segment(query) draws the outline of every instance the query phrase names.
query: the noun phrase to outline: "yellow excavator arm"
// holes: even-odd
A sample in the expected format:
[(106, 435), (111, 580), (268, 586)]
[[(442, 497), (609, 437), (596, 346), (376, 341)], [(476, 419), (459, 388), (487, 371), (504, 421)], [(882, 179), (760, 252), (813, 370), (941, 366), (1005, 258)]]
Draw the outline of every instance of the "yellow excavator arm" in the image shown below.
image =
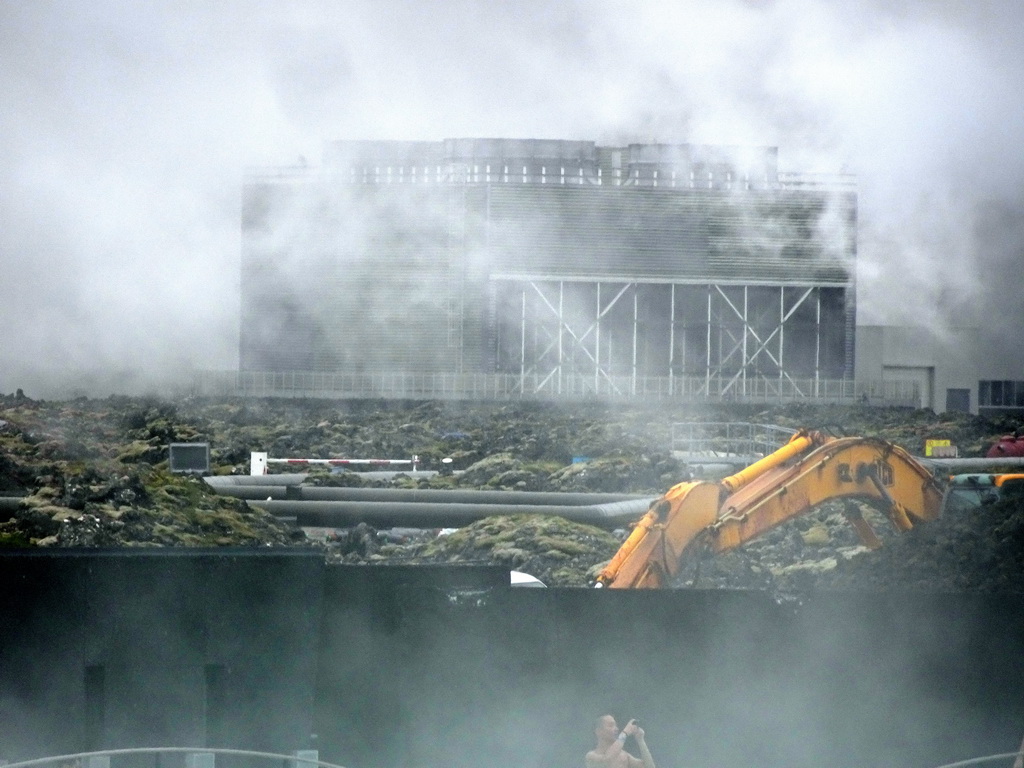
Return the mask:
[[(857, 437), (834, 438), (816, 432), (800, 431), (781, 449), (720, 482), (682, 482), (654, 502), (608, 565), (599, 574), (596, 585), (614, 588), (650, 588), (668, 586), (690, 558), (732, 550), (785, 522), (806, 513), (825, 501), (838, 499), (863, 500), (882, 510), (898, 530), (909, 530), (916, 522), (936, 519), (942, 510), (943, 489), (930, 470), (899, 446), (875, 438)], [(854, 504), (847, 504), (846, 515), (867, 547), (877, 547), (881, 542)]]

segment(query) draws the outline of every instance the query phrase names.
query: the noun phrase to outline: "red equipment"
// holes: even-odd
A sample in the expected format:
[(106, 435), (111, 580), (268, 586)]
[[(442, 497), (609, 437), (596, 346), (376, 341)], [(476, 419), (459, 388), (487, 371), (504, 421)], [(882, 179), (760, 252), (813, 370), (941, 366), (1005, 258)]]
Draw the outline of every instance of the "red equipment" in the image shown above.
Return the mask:
[(1024, 437), (1015, 432), (1013, 435), (1004, 435), (990, 448), (986, 454), (986, 458), (1017, 457), (1024, 457)]

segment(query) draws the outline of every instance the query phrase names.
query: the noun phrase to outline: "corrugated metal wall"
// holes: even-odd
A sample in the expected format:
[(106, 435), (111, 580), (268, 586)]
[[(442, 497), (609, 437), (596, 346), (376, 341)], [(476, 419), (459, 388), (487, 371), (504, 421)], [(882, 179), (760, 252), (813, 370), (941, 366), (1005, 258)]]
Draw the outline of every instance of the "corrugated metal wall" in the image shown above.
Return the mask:
[[(565, 278), (579, 277), (623, 280), (776, 282), (844, 284), (850, 281), (853, 235), (848, 223), (855, 202), (849, 194), (830, 196), (817, 191), (735, 191), (589, 186), (491, 185), (486, 215), (489, 223), (487, 249), (494, 273)], [(837, 221), (836, 231), (828, 232), (826, 219)]]

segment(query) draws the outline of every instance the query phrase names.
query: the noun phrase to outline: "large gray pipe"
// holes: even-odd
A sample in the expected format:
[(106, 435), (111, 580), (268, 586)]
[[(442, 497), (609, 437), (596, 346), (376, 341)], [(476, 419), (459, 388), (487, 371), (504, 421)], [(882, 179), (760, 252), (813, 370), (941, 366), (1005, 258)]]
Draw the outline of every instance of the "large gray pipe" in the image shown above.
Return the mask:
[[(377, 528), (400, 527), (459, 527), (492, 515), (538, 514), (559, 516), (572, 521), (612, 529), (633, 522), (645, 513), (653, 497), (633, 494), (496, 491), (465, 489), (340, 488), (300, 485), (303, 475), (264, 475), (260, 476), (214, 476), (206, 478), (207, 483), (219, 494), (243, 499), (280, 517), (294, 518), (297, 524), (304, 527), (350, 527), (363, 521)], [(276, 478), (287, 479), (288, 483), (271, 484)]]
[(468, 489), (413, 489), (393, 488), (325, 487), (298, 485), (237, 485), (212, 482), (211, 486), (220, 494), (250, 500), (341, 501), (381, 501), (406, 502), (483, 504), (581, 506), (642, 499), (651, 499), (650, 495), (631, 494), (553, 492), (495, 491)]
[(915, 457), (919, 461), (937, 470), (953, 473), (982, 472), (991, 472), (993, 468), (1017, 468), (1024, 467), (1024, 457), (974, 458), (945, 458)]
[(293, 485), (302, 484), (308, 476), (304, 473), (283, 473), (281, 474), (253, 475), (212, 475), (204, 478), (207, 483), (215, 488), (239, 486)]
[(406, 527), (423, 528), (461, 527), (486, 517), (498, 515), (517, 515), (532, 514), (558, 516), (571, 521), (608, 529), (621, 527), (637, 520), (646, 512), (652, 499), (646, 498), (595, 505), (542, 505), (491, 503), (487, 504), (371, 501), (310, 501), (266, 500), (247, 502), (253, 506), (264, 509), (278, 517), (292, 517), (300, 527), (351, 527), (363, 522), (376, 528)]

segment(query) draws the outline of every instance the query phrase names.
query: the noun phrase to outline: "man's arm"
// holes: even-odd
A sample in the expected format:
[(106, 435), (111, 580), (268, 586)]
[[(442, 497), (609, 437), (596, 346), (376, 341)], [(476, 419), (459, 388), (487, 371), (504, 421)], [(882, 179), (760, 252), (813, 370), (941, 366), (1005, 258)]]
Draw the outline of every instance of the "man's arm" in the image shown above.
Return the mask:
[(636, 725), (633, 735), (641, 755), (642, 763), (644, 768), (656, 768), (653, 758), (645, 742), (645, 732)]

